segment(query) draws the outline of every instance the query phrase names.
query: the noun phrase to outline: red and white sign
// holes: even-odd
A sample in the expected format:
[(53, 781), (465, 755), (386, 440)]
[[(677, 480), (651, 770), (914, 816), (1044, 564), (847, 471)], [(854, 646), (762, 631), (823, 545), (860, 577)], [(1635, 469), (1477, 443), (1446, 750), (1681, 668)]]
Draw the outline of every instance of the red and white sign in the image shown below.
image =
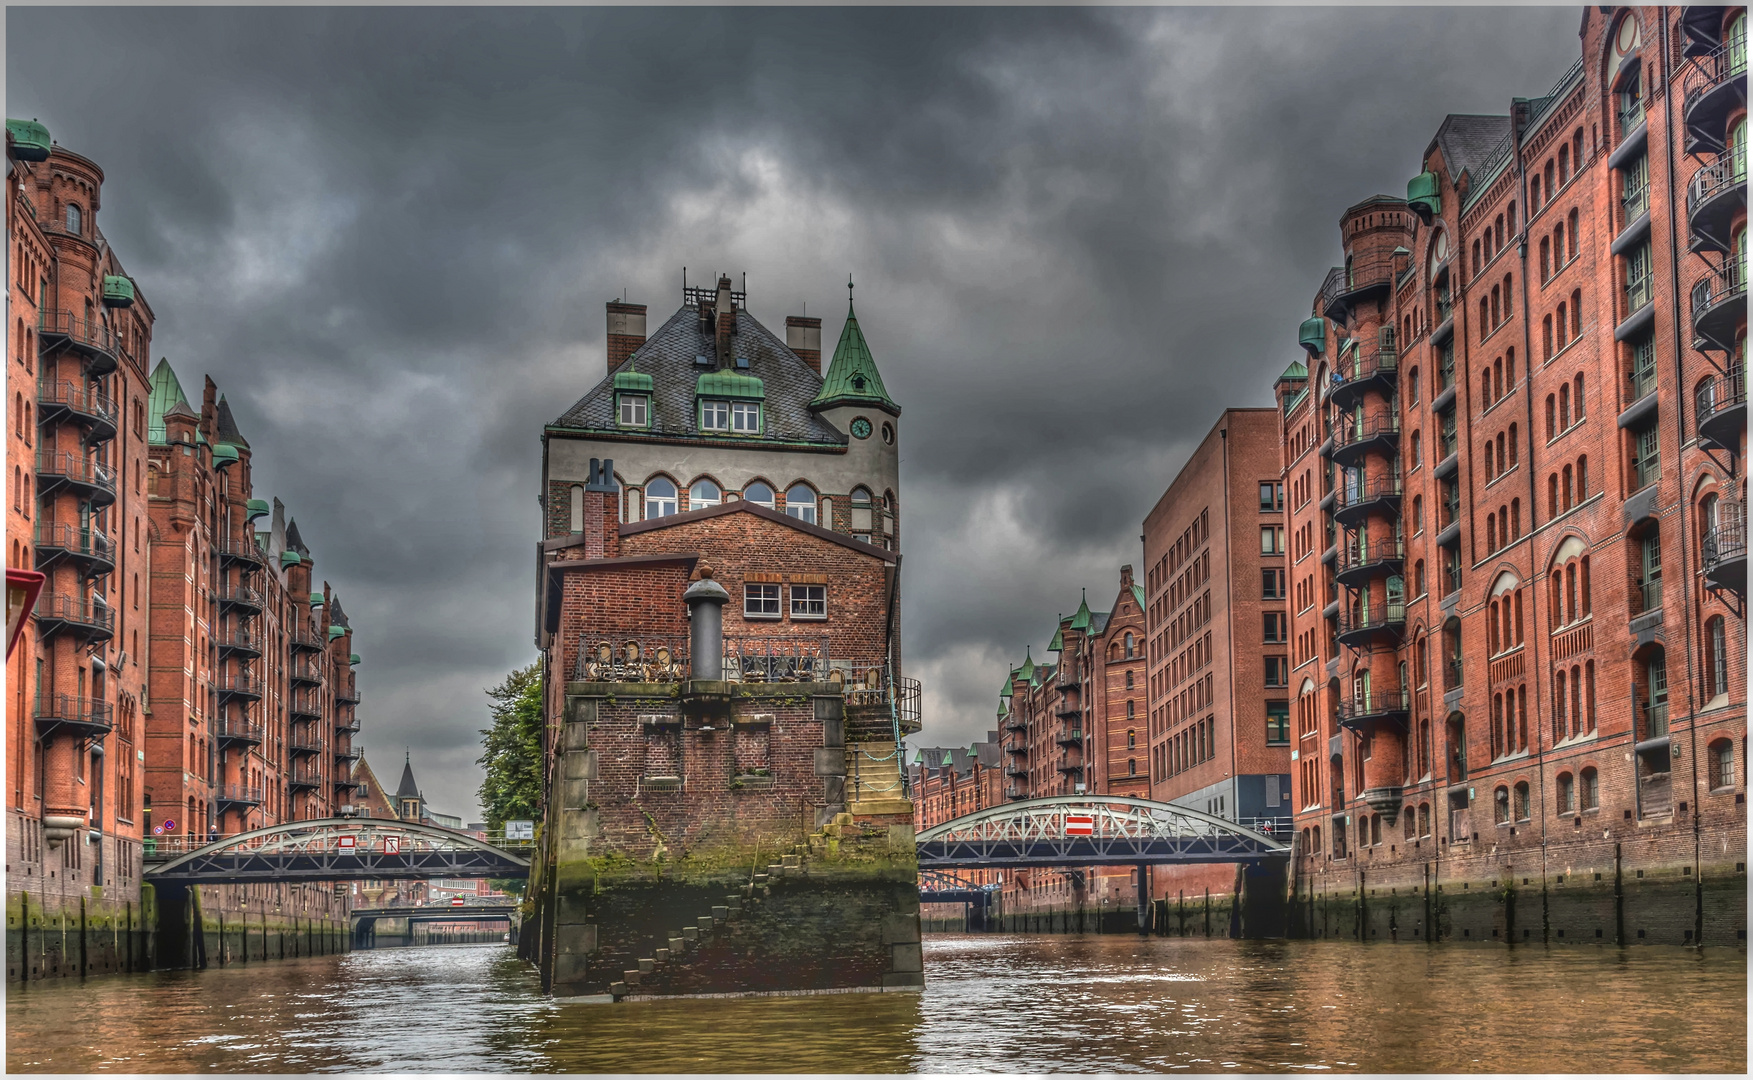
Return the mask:
[(356, 837), (352, 835), (343, 835), (338, 838), (338, 848), (345, 850), (352, 850), (356, 849)]
[(401, 838), (398, 836), (384, 836), (384, 854), (399, 854), (401, 842)]
[(451, 906), (464, 906), (466, 902), (462, 897), (456, 896), (451, 899)]
[(1080, 816), (1068, 815), (1065, 819), (1065, 835), (1070, 836), (1092, 836), (1094, 832), (1094, 816)]

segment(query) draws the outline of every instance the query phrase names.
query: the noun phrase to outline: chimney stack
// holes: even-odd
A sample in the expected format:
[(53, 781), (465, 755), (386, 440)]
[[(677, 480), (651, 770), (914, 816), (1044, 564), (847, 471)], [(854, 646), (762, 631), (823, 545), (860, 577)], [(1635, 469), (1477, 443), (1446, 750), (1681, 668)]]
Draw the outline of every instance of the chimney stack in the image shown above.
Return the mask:
[(647, 306), (642, 304), (630, 304), (619, 301), (608, 301), (607, 306), (607, 369), (611, 373), (645, 342), (647, 334), (646, 327)]
[(1122, 588), (1130, 588), (1134, 585), (1133, 573), (1133, 569), (1131, 565), (1122, 565), (1120, 578)]
[(788, 348), (808, 365), (819, 375), (821, 371), (821, 319), (802, 316), (787, 316), (786, 321), (786, 343)]
[(728, 591), (712, 579), (713, 570), (702, 562), (697, 571), (699, 576), (684, 593), (683, 600), (688, 609), (690, 624), (690, 649), (693, 679), (722, 680), (723, 648), (722, 609), (729, 599)]
[(731, 293), (731, 281), (728, 275), (720, 275), (717, 285), (714, 326), (715, 330), (717, 367), (721, 369), (732, 367), (734, 363), (732, 339), (737, 332), (736, 313)]

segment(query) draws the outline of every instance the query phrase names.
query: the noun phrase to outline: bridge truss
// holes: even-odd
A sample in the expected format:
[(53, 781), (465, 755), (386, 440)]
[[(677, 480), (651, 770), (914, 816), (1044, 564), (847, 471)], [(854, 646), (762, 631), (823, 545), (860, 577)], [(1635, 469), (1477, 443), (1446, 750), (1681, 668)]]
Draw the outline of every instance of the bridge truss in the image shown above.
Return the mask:
[(928, 828), (916, 837), (920, 871), (951, 868), (1109, 866), (1156, 864), (1245, 862), (1289, 857), (1290, 845), (1232, 821), (1185, 807), (1124, 796), (1096, 795), (1029, 799), (983, 810)]
[(318, 880), (465, 878), (519, 878), (529, 876), (529, 857), (456, 830), (398, 820), (361, 818), (329, 818), (289, 823), (233, 835), (155, 865), (148, 861), (143, 876), (149, 881), (212, 882), (274, 882)]

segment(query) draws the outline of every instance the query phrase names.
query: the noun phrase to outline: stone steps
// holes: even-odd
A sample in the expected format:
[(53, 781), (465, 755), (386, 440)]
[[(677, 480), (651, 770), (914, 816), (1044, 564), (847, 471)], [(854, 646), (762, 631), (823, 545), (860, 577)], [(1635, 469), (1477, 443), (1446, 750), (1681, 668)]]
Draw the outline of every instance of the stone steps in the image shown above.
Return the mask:
[(847, 746), (848, 766), (846, 793), (848, 811), (856, 815), (895, 814), (911, 813), (912, 805), (907, 798), (902, 778), (900, 757), (890, 734), (881, 740), (852, 744)]

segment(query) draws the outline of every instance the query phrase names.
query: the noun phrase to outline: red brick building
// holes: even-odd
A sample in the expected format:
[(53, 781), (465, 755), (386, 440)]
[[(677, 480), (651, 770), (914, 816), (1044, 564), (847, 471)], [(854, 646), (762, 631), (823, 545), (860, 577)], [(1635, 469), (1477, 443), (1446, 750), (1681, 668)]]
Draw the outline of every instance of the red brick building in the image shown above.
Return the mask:
[[(9, 349), (8, 566), (45, 572), (47, 585), (9, 662), (7, 722), (8, 980), (98, 974), (179, 960), (152, 954), (152, 896), (140, 880), (148, 846), (328, 813), (346, 802), (354, 703), (349, 630), (337, 607), (324, 619), (321, 593), (311, 605), (308, 554), (290, 530), (258, 534), (249, 524), (270, 511), (250, 490), (250, 449), (210, 380), (199, 411), (192, 407), (166, 362), (147, 375), (154, 312), (97, 226), (104, 174), (95, 163), (52, 142), (41, 124), (8, 120)], [(327, 888), (299, 885), (266, 890), (202, 889), (210, 910), (243, 906), (257, 918), (253, 937), (235, 948), (266, 957), (268, 934), (296, 924), (294, 950), (307, 949), (317, 919), (332, 940), (335, 898)], [(314, 701), (309, 723), (296, 726), (300, 681)]]
[[(1346, 933), (1526, 937), (1544, 932), (1671, 941), (1730, 941), (1745, 928), (1745, 312), (1745, 22), (1740, 8), (1586, 8), (1578, 63), (1543, 97), (1513, 100), (1508, 116), (1450, 116), (1435, 133), (1405, 199), (1373, 196), (1340, 217), (1344, 264), (1327, 275), (1300, 335), (1310, 363), (1292, 365), (1278, 384), (1288, 521), (1299, 887), (1315, 927), (1333, 930), (1350, 899), (1379, 907)], [(1545, 914), (1458, 903), (1455, 893), (1495, 887), (1538, 895)], [(1635, 871), (1639, 892), (1620, 909), (1581, 901)]]

